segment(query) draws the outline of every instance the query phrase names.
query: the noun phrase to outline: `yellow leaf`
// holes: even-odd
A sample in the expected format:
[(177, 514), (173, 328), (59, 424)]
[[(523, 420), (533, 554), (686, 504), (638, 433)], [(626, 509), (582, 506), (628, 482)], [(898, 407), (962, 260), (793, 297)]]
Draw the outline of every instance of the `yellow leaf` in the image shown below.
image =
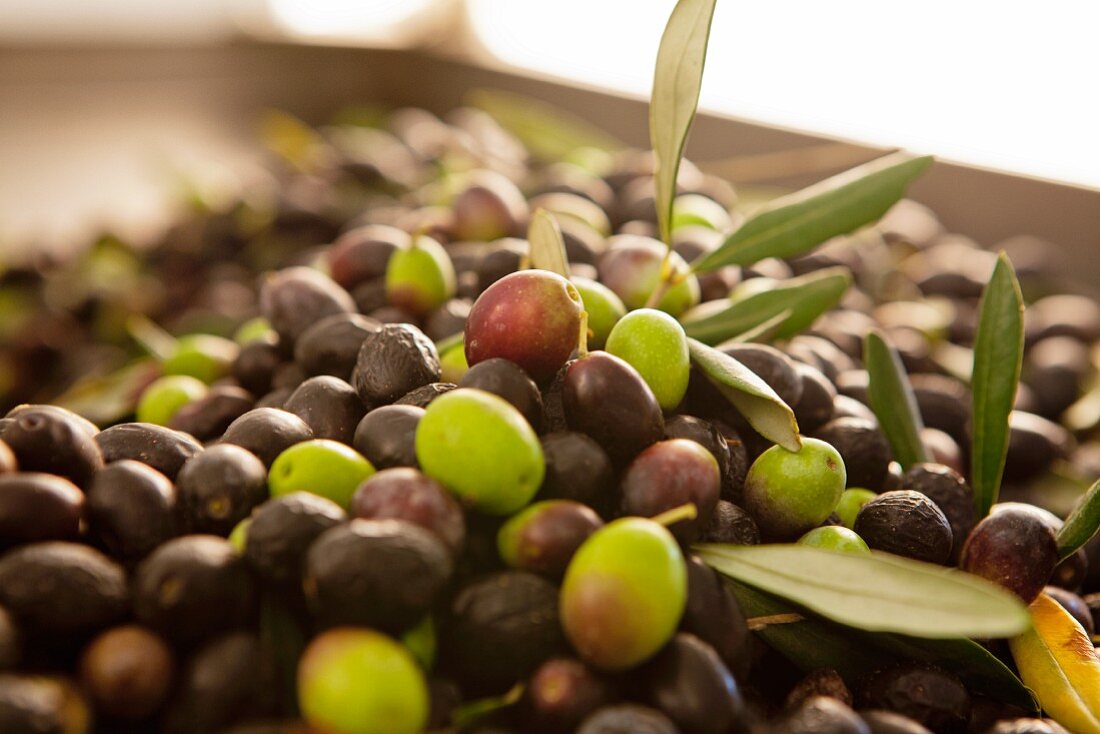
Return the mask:
[(1073, 617), (1048, 595), (1042, 594), (1030, 606), (1033, 629), (1010, 640), (1010, 647), (1023, 681), (1037, 696), (1045, 712), (1060, 724), (1076, 734), (1100, 734), (1100, 658), (1086, 633)]

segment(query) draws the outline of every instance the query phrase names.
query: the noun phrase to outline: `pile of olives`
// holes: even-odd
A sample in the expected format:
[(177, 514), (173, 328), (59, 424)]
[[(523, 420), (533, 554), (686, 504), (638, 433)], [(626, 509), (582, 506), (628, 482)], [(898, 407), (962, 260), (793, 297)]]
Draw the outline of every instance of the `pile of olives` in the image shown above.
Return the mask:
[[(845, 553), (879, 551), (977, 573), (1030, 602), (1045, 589), (1092, 635), (1100, 621), (1100, 546), (1096, 540), (1060, 564), (1054, 537), (1080, 486), (1100, 476), (1100, 413), (1089, 396), (1100, 370), (1100, 306), (1066, 292), (1050, 245), (1026, 238), (1000, 244), (1014, 256), (1028, 300), (1026, 365), (1014, 412), (1002, 504), (978, 519), (968, 479), (969, 394), (955, 364), (974, 340), (978, 299), (993, 264), (990, 252), (944, 229), (929, 210), (905, 201), (872, 230), (830, 242), (810, 255), (693, 275), (686, 263), (717, 246), (744, 216), (734, 188), (684, 162), (668, 263), (656, 233), (651, 154), (579, 150), (566, 161), (539, 161), (483, 112), (460, 108), (445, 119), (403, 108), (377, 126), (338, 125), (313, 134), (321, 155), (273, 163), (273, 178), (222, 207), (200, 206), (145, 253), (107, 237), (69, 261), (26, 264), (0, 273), (0, 676), (0, 732), (415, 734), (430, 731), (482, 734), (714, 734), (1063, 731), (1055, 724), (978, 694), (935, 662), (907, 660), (851, 678), (784, 658), (758, 637), (723, 579), (691, 551), (693, 543), (800, 543)], [(794, 410), (804, 437), (797, 453), (767, 442), (691, 362), (683, 322), (699, 309), (838, 264), (856, 279), (841, 305), (786, 341), (719, 345), (762, 378)], [(930, 462), (902, 470), (869, 403), (861, 337), (873, 326), (886, 332), (911, 376)], [(570, 264), (569, 277), (529, 268), (525, 225), (538, 208), (557, 215)], [(174, 336), (116, 376), (89, 382), (49, 403), (73, 378), (130, 360), (138, 349), (121, 326), (137, 315), (158, 322)], [(663, 273), (675, 273), (674, 286), (652, 299)], [(983, 642), (1007, 662), (1003, 641)]]

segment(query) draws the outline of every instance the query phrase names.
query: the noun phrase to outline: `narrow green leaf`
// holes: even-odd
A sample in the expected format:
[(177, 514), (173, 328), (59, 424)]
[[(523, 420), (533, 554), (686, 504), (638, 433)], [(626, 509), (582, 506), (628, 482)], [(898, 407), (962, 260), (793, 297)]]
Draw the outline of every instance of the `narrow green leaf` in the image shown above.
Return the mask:
[(481, 721), (495, 713), (514, 706), (522, 699), (525, 688), (522, 683), (518, 683), (502, 695), (473, 700), (465, 703), (455, 709), (451, 716), (453, 725), (463, 730)]
[(727, 340), (716, 347), (720, 350), (727, 344), (740, 344), (752, 342), (765, 343), (772, 341), (784, 323), (793, 313), (791, 309), (786, 309), (777, 315), (750, 329)]
[(1057, 538), (1060, 556), (1064, 559), (1073, 554), (1090, 540), (1100, 529), (1100, 480), (1097, 480), (1082, 498), (1080, 502), (1066, 520), (1058, 534)]
[(175, 353), (177, 346), (177, 339), (150, 319), (140, 314), (133, 314), (126, 320), (126, 329), (131, 337), (145, 352), (161, 361), (167, 360)]
[(792, 451), (798, 451), (801, 446), (797, 421), (791, 408), (758, 376), (734, 358), (694, 339), (688, 338), (691, 361), (717, 389), (741, 414), (760, 435)]
[(110, 374), (85, 377), (79, 380), (70, 388), (51, 402), (57, 405), (77, 413), (100, 426), (110, 425), (132, 414), (143, 390), (161, 374), (160, 364), (152, 358), (140, 358)]
[(923, 427), (920, 412), (905, 369), (895, 348), (887, 342), (883, 334), (875, 330), (866, 335), (864, 343), (864, 362), (869, 375), (869, 395), (872, 407), (891, 445), (895, 459), (906, 469), (914, 464), (927, 461), (926, 451), (920, 434)]
[(998, 497), (1009, 441), (1009, 417), (1014, 405), (1021, 370), (1024, 347), (1023, 298), (1014, 270), (1006, 255), (1002, 251), (981, 299), (979, 322), (974, 349), (974, 363), (972, 373), (972, 416), (971, 480), (979, 519), (986, 516)]
[(833, 237), (851, 232), (878, 219), (903, 196), (908, 188), (933, 162), (930, 156), (915, 156), (902, 152), (885, 156), (832, 177), (807, 188), (772, 201), (729, 236), (719, 248), (703, 256), (693, 263), (694, 272), (705, 272), (727, 265), (749, 265), (769, 257), (789, 258), (804, 253)]
[(791, 313), (782, 323), (771, 331), (772, 337), (780, 339), (789, 338), (809, 327), (819, 317), (837, 305), (852, 283), (852, 276), (846, 268), (838, 266), (823, 269), (783, 281), (771, 282), (760, 281), (769, 288), (733, 300), (728, 308), (701, 318), (688, 318), (683, 325), (688, 336), (713, 345), (753, 330), (770, 321), (786, 310)]
[[(869, 633), (809, 616), (797, 622), (765, 626), (755, 633), (806, 673), (821, 668), (832, 668), (853, 685), (870, 672), (907, 659), (934, 663), (958, 675), (970, 690), (1036, 713), (1038, 708), (1032, 694), (1003, 662), (979, 644), (965, 638), (936, 640), (885, 633)], [(745, 616), (750, 618), (795, 613), (798, 608), (778, 598), (727, 578), (728, 584)]]
[(660, 233), (664, 242), (671, 243), (670, 232), (678, 171), (688, 135), (695, 117), (701, 86), (707, 48), (716, 0), (679, 0), (674, 8), (663, 33), (657, 56), (649, 113), (650, 141), (656, 157), (655, 182), (655, 199)]
[(554, 272), (566, 278), (570, 275), (563, 236), (559, 225), (553, 214), (540, 207), (532, 217), (528, 229), (529, 253), (530, 267)]
[(845, 554), (799, 545), (740, 546), (705, 544), (694, 547), (703, 560), (725, 575), (788, 600), (836, 622), (868, 631), (892, 632), (926, 638), (1007, 637), (1026, 630), (1031, 622), (1026, 609), (1015, 597), (986, 580), (959, 571), (878, 552), (867, 555)]

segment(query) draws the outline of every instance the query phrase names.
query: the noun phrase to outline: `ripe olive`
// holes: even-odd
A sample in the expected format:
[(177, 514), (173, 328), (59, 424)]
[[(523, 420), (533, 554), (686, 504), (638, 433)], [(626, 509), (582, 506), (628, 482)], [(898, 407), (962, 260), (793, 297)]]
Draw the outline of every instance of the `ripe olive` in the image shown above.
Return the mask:
[(376, 467), (380, 469), (402, 466), (417, 467), (415, 437), (418, 424), (425, 411), (420, 407), (404, 405), (379, 406), (367, 413), (357, 426), (353, 440), (353, 446)]
[(492, 358), (483, 361), (469, 368), (458, 383), (460, 387), (475, 388), (494, 394), (506, 400), (522, 413), (535, 430), (540, 426), (543, 408), (541, 394), (536, 384), (517, 364), (501, 358)]
[(712, 454), (696, 442), (684, 439), (668, 439), (654, 444), (637, 455), (624, 473), (621, 485), (623, 513), (650, 518), (690, 502), (696, 507), (696, 516), (689, 520), (681, 520), (669, 526), (669, 530), (683, 543), (692, 543), (710, 523), (720, 495), (721, 479), (718, 463)]
[(726, 543), (740, 545), (755, 545), (761, 542), (760, 531), (752, 517), (742, 508), (724, 499), (718, 501), (711, 522), (704, 530), (700, 540), (709, 543)]
[(911, 718), (935, 732), (965, 732), (970, 716), (971, 702), (969, 693), (963, 683), (953, 674), (937, 667), (915, 663), (903, 663), (892, 667), (876, 672), (863, 681), (858, 696), (858, 702), (861, 708), (885, 709)]
[(837, 699), (825, 696), (816, 696), (806, 700), (796, 709), (788, 714), (776, 723), (776, 730), (789, 734), (870, 734), (867, 724), (849, 707)]
[(600, 708), (587, 717), (576, 730), (576, 734), (681, 734), (680, 730), (669, 718), (659, 711), (642, 705), (626, 703), (607, 706)]
[(466, 525), (461, 508), (451, 495), (439, 483), (413, 468), (400, 467), (382, 470), (362, 483), (353, 496), (350, 507), (350, 514), (354, 517), (369, 519), (393, 519), (404, 520), (420, 526), (436, 534), (454, 554), (459, 554), (465, 541)]
[(573, 731), (583, 719), (597, 709), (613, 701), (614, 691), (612, 684), (575, 658), (551, 658), (542, 664), (532, 675), (527, 684), (525, 698), (530, 711), (531, 724), (535, 729), (552, 734), (563, 731)]
[(270, 467), (279, 454), (291, 446), (315, 438), (312, 429), (300, 417), (282, 409), (268, 407), (254, 408), (236, 419), (226, 430), (221, 439), (222, 443), (238, 446), (250, 452), (259, 458), (266, 467)]
[(114, 556), (125, 561), (137, 561), (178, 533), (177, 507), (178, 497), (176, 487), (163, 475), (151, 467), (136, 461), (125, 459), (110, 464), (97, 473), (86, 494), (86, 515), (90, 535), (97, 540)]
[(177, 411), (169, 422), (168, 427), (191, 436), (200, 441), (213, 441), (220, 437), (234, 420), (253, 408), (255, 403), (254, 397), (244, 389), (233, 385), (217, 385), (212, 387), (201, 397), (185, 405)]
[(944, 564), (949, 561), (953, 542), (951, 527), (946, 517), (934, 502), (921, 493), (908, 490), (899, 490), (884, 493), (864, 505), (857, 515), (853, 529), (871, 548), (931, 563)]
[(355, 389), (338, 377), (324, 375), (308, 379), (301, 383), (284, 403), (283, 409), (301, 418), (310, 428), (315, 438), (332, 440), (350, 444), (358, 423), (366, 413), (366, 409)]
[[(657, 240), (647, 236), (620, 234), (607, 239), (608, 249), (600, 258), (597, 264), (600, 282), (619, 296), (628, 309), (644, 308), (660, 281), (668, 247)], [(697, 278), (689, 272), (688, 264), (676, 252), (669, 254), (668, 268), (678, 279), (659, 301), (657, 308), (676, 317), (698, 303), (700, 298), (699, 284)]]
[(612, 480), (613, 468), (609, 457), (593, 439), (581, 433), (562, 431), (542, 436), (541, 444), (546, 466), (544, 479), (538, 494), (538, 499), (569, 499), (588, 505), (602, 514), (607, 512), (615, 494)]
[(327, 316), (340, 313), (354, 313), (356, 308), (351, 296), (339, 285), (321, 272), (308, 267), (290, 267), (268, 275), (261, 284), (259, 300), (262, 314), (279, 335), (281, 344), (291, 347), (306, 330)]
[(411, 237), (403, 230), (388, 225), (371, 224), (351, 229), (341, 235), (325, 253), (333, 279), (344, 288), (352, 289), (361, 283), (384, 276), (389, 258), (397, 251), (408, 247)]
[(1059, 558), (1054, 529), (1035, 507), (1019, 504), (998, 508), (980, 521), (967, 538), (961, 550), (960, 568), (992, 581), (1014, 593), (1026, 603), (1033, 601), (1047, 584)]
[(785, 707), (789, 709), (798, 709), (806, 700), (819, 696), (827, 696), (835, 699), (849, 707), (853, 705), (853, 697), (843, 678), (834, 668), (819, 668), (810, 672), (797, 683), (788, 694), (785, 700)]
[(242, 448), (231, 444), (220, 444), (211, 447), (188, 461), (180, 471), (176, 486), (184, 520), (191, 532), (226, 535), (258, 505), (268, 497), (266, 468), (256, 456)]
[(547, 500), (529, 505), (502, 525), (497, 540), (501, 559), (510, 567), (542, 574), (554, 578), (561, 578), (570, 560), (582, 543), (604, 524), (592, 509), (578, 502), (567, 500)]
[(85, 507), (85, 496), (76, 485), (63, 477), (37, 472), (21, 472), (10, 474), (0, 474), (0, 548), (22, 543), (47, 540), (62, 540), (75, 539), (79, 534), (82, 515)]
[(370, 334), (363, 340), (353, 373), (352, 382), (367, 407), (391, 403), (418, 387), (439, 380), (441, 372), (439, 357), (434, 344), (416, 327), (406, 323), (383, 325), (379, 330)]
[(459, 240), (476, 241), (489, 241), (504, 237), (519, 235), (529, 214), (526, 200), (522, 193), (511, 180), (497, 172), (483, 169), (470, 173), (466, 184), (456, 196), (452, 204), (454, 216), (454, 233)]
[(87, 429), (87, 422), (75, 414), (52, 406), (26, 406), (8, 415), (11, 420), (0, 427), (0, 437), (15, 455), (18, 465), (23, 472), (42, 472), (66, 477), (79, 487), (86, 487), (97, 470), (103, 466), (104, 461), (94, 433)]
[(814, 432), (814, 436), (832, 445), (840, 454), (849, 470), (847, 477), (847, 486), (864, 488), (877, 491), (884, 488), (892, 456), (892, 452), (889, 443), (881, 429), (874, 423), (860, 418), (836, 418)]
[(919, 492), (930, 498), (946, 516), (952, 529), (953, 539), (952, 558), (957, 559), (965, 539), (976, 523), (976, 513), (973, 492), (962, 476), (954, 470), (941, 464), (925, 463), (911, 466), (903, 477), (902, 488)]
[(739, 689), (732, 675), (712, 647), (693, 635), (678, 633), (645, 667), (643, 674), (646, 679), (649, 700), (676, 723), (683, 731), (695, 734), (725, 734), (741, 718), (743, 705)]
[(295, 591), (300, 585), (306, 555), (312, 542), (325, 531), (345, 521), (346, 515), (340, 506), (328, 499), (308, 492), (295, 492), (266, 502), (256, 509), (249, 520), (245, 534), (243, 555), (250, 566), (264, 582), (282, 590)]
[(355, 366), (362, 343), (368, 335), (379, 330), (382, 325), (369, 317), (350, 313), (337, 313), (322, 319), (303, 332), (294, 346), (295, 361), (310, 375), (330, 375), (346, 381), (350, 379)]

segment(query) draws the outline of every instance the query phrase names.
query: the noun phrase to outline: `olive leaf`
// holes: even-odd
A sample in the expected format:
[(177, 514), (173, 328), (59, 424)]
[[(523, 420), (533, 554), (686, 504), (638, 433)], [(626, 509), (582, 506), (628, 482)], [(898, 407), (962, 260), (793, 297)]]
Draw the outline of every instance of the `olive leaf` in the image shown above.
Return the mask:
[(791, 314), (770, 332), (773, 338), (789, 338), (809, 327), (819, 317), (837, 305), (852, 283), (851, 273), (841, 265), (822, 269), (802, 276), (768, 284), (768, 288), (731, 301), (728, 307), (716, 313), (694, 318), (689, 314), (682, 323), (688, 336), (713, 345), (753, 330), (770, 321), (785, 310)]
[(899, 151), (844, 172), (789, 195), (773, 200), (729, 236), (721, 246), (692, 263), (693, 272), (706, 272), (727, 265), (749, 265), (769, 257), (788, 258), (804, 253), (833, 237), (851, 232), (878, 219), (905, 194), (907, 189), (933, 162), (932, 156), (915, 156)]
[[(755, 633), (806, 673), (823, 667), (835, 669), (849, 682), (854, 684), (870, 672), (907, 659), (934, 663), (958, 675), (970, 690), (1033, 712), (1038, 712), (1038, 705), (1029, 691), (1007, 666), (982, 646), (966, 638), (936, 640), (886, 633), (869, 633), (810, 616), (803, 616), (798, 622), (766, 625)], [(746, 617), (773, 617), (799, 611), (796, 607), (780, 599), (728, 578), (727, 583)]]
[(891, 445), (895, 459), (906, 469), (914, 464), (927, 461), (926, 452), (921, 436), (923, 426), (918, 406), (904, 366), (895, 348), (888, 343), (881, 332), (873, 330), (864, 337), (864, 362), (869, 375), (869, 394), (871, 406)]
[(1096, 480), (1082, 498), (1080, 502), (1066, 520), (1057, 535), (1057, 539), (1060, 557), (1064, 559), (1074, 554), (1078, 549), (1086, 544), (1100, 529), (1100, 480)]
[(660, 234), (664, 242), (671, 243), (671, 227), (678, 172), (686, 143), (695, 116), (700, 93), (709, 36), (716, 0), (678, 0), (666, 25), (658, 51), (649, 111), (650, 142), (656, 158), (655, 179), (655, 201)]
[(972, 401), (971, 478), (978, 517), (985, 517), (998, 497), (1009, 441), (1009, 417), (1014, 405), (1022, 364), (1024, 345), (1023, 298), (1014, 270), (1006, 255), (1002, 251), (981, 299), (979, 321), (975, 343), (971, 385)]
[(464, 730), (497, 712), (515, 706), (522, 698), (525, 689), (523, 683), (518, 683), (502, 695), (469, 701), (456, 708), (451, 716), (452, 724), (460, 730)]
[(731, 403), (761, 436), (791, 451), (798, 451), (801, 447), (798, 425), (792, 409), (783, 401), (767, 383), (736, 359), (695, 339), (688, 338), (690, 360), (726, 399)]
[(141, 392), (161, 374), (160, 364), (153, 358), (141, 358), (107, 375), (88, 376), (79, 380), (70, 388), (51, 402), (79, 414), (100, 426), (107, 426), (125, 418), (135, 411)]
[(570, 276), (564, 241), (560, 227), (554, 215), (544, 209), (539, 208), (532, 216), (527, 233), (529, 245), (529, 263), (531, 268), (547, 270), (567, 278)]
[(623, 149), (623, 144), (608, 133), (578, 117), (568, 114), (560, 108), (529, 97), (499, 90), (487, 89), (476, 89), (467, 94), (465, 98), (466, 103), (487, 113), (503, 127), (519, 139), (536, 158), (548, 161), (558, 161), (583, 148), (591, 148), (607, 151)]
[(988, 581), (966, 573), (879, 552), (866, 555), (846, 554), (800, 545), (743, 546), (703, 544), (693, 548), (704, 561), (726, 576), (793, 602), (835, 622), (870, 631), (891, 632), (926, 638), (1005, 637), (1026, 631), (1030, 621), (1026, 609), (1016, 598)]
[(126, 320), (126, 329), (131, 337), (145, 352), (161, 361), (167, 360), (174, 354), (177, 348), (177, 339), (150, 319), (140, 314), (133, 314)]
[(727, 340), (716, 347), (720, 350), (726, 345), (740, 344), (752, 342), (765, 343), (772, 341), (784, 323), (794, 312), (790, 309), (786, 309), (775, 316), (754, 327)]
[(1023, 682), (1035, 692), (1045, 713), (1067, 729), (1078, 734), (1100, 734), (1100, 658), (1083, 628), (1061, 605), (1046, 594), (1042, 594), (1029, 606), (1033, 624), (1031, 629), (1009, 640), (1009, 646)]

